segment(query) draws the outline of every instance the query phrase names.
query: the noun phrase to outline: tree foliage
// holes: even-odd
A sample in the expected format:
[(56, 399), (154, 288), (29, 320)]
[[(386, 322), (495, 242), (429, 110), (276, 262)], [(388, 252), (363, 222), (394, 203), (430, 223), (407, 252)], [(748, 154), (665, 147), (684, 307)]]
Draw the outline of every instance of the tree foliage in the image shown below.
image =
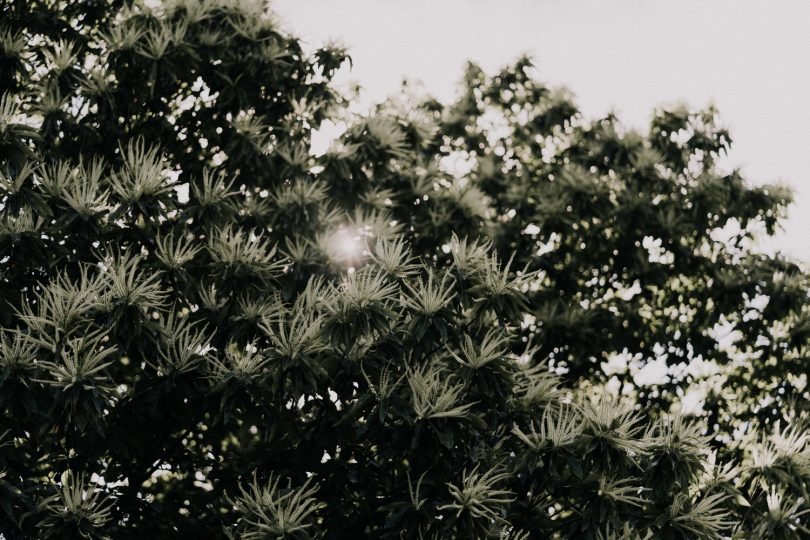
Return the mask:
[[(433, 133), (412, 166), (385, 178), (392, 190), (407, 197), (393, 205), (395, 214), (421, 236), (418, 242), (430, 251), (449, 244), (454, 229), (488, 237), (499, 252), (513, 254), (513, 267), (538, 274), (527, 294), (528, 306), (520, 333), (570, 384), (610, 382), (620, 392), (634, 395), (642, 404), (666, 408), (690, 393), (703, 404), (711, 430), (725, 437), (750, 422), (762, 425), (791, 420), (803, 407), (808, 347), (808, 276), (795, 261), (756, 252), (753, 240), (774, 233), (792, 195), (779, 185), (750, 186), (737, 170), (727, 171), (717, 163), (732, 144), (714, 109), (694, 112), (682, 106), (656, 111), (646, 134), (624, 128), (614, 114), (593, 121), (582, 117), (568, 92), (553, 89), (535, 80), (530, 60), (522, 59), (491, 77), (474, 65), (468, 66), (458, 101), (447, 105), (420, 98), (395, 101), (382, 107), (412, 131)], [(416, 190), (402, 190), (404, 176)], [(434, 164), (435, 169), (420, 170), (418, 163)], [(415, 210), (408, 203), (422, 197)]]
[[(492, 78), (470, 67), (459, 102), (446, 105), (422, 98), (406, 109), (387, 102), (369, 116), (351, 117), (330, 79), (349, 58), (341, 48), (307, 49), (280, 28), (264, 4), (235, 0), (176, 0), (153, 7), (116, 0), (78, 3), (6, 1), (0, 7), (0, 409), (0, 530), (8, 538), (228, 537), (233, 538), (701, 538), (800, 538), (806, 535), (810, 448), (802, 426), (803, 357), (807, 346), (806, 276), (790, 261), (758, 255), (746, 245), (758, 222), (771, 232), (789, 197), (774, 188), (749, 188), (737, 173), (721, 174), (713, 162), (730, 141), (711, 113), (660, 111), (646, 136), (623, 132), (614, 117), (586, 123), (571, 102), (529, 78), (523, 61)], [(677, 412), (678, 397), (700, 381), (693, 375), (646, 388), (619, 372), (627, 392), (611, 392), (599, 362), (618, 353), (647, 362), (666, 354), (669, 365), (715, 362), (728, 391), (707, 400), (708, 421)], [(346, 131), (324, 155), (312, 155), (312, 133), (326, 120), (347, 120)], [(734, 357), (709, 333), (722, 323), (740, 334)], [(723, 435), (748, 422), (744, 443), (724, 444)], [(738, 236), (722, 243), (715, 232), (735, 221), (740, 227)], [(469, 161), (468, 172), (447, 165), (451, 160)]]

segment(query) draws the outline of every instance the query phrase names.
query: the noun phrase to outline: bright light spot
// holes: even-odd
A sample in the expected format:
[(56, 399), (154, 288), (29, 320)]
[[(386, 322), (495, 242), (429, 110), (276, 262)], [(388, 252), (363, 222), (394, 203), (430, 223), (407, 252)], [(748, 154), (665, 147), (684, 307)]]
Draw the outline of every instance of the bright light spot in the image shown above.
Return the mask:
[(635, 280), (632, 286), (628, 288), (618, 288), (616, 295), (624, 301), (629, 301), (636, 295), (642, 293), (639, 280)]
[(642, 245), (648, 252), (648, 258), (651, 263), (658, 263), (666, 265), (672, 264), (674, 261), (674, 255), (675, 254), (663, 247), (661, 239), (650, 236), (645, 236), (642, 241)]
[(633, 374), (634, 382), (640, 386), (653, 386), (663, 384), (668, 381), (668, 368), (665, 355), (654, 360), (648, 362), (643, 367)]
[(328, 120), (321, 123), (318, 129), (312, 131), (311, 137), (312, 139), (310, 150), (312, 154), (317, 156), (325, 154), (335, 142), (343, 131), (345, 126), (337, 124), (332, 121)]
[(546, 242), (539, 241), (536, 245), (540, 247), (536, 253), (537, 256), (541, 256), (547, 253), (549, 253), (555, 250), (559, 247), (561, 239), (561, 235), (553, 231), (548, 237)]
[(177, 193), (178, 201), (182, 204), (186, 204), (189, 200), (189, 184), (187, 183), (176, 185), (175, 190)]
[(605, 374), (609, 376), (619, 373), (623, 373), (627, 372), (630, 360), (634, 358), (630, 353), (626, 347), (622, 352), (618, 353), (614, 352), (608, 356), (606, 361), (601, 363), (601, 366)]
[(471, 173), (474, 169), (477, 163), (477, 158), (470, 154), (465, 152), (455, 151), (443, 157), (440, 161), (443, 170), (450, 173), (457, 178), (463, 178)]
[(685, 414), (701, 414), (707, 393), (705, 389), (699, 388), (693, 388), (688, 390), (686, 394), (682, 399), (681, 404), (681, 412)]
[(541, 230), (540, 227), (535, 224), (530, 224), (521, 232), (524, 234), (528, 235), (535, 236), (540, 233)]
[(327, 243), (327, 251), (330, 258), (337, 261), (345, 263), (349, 263), (357, 261), (361, 258), (365, 249), (365, 243), (358, 232), (344, 227), (341, 227), (331, 234)]
[(618, 396), (622, 386), (620, 380), (614, 374), (608, 381), (605, 386), (605, 391), (609, 394), (614, 396)]

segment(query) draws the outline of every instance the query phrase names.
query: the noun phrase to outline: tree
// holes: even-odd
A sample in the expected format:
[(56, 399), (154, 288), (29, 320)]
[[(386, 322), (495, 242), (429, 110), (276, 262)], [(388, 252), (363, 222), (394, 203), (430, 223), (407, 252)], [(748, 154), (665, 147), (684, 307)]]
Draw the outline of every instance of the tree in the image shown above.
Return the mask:
[(808, 276), (795, 261), (756, 252), (750, 240), (774, 233), (791, 196), (784, 186), (751, 187), (736, 169), (726, 173), (716, 162), (732, 142), (713, 109), (696, 112), (680, 107), (656, 111), (646, 135), (625, 129), (614, 115), (592, 121), (582, 117), (568, 92), (552, 89), (535, 79), (530, 61), (525, 58), (489, 77), (474, 65), (468, 66), (459, 100), (448, 105), (418, 97), (380, 107), (420, 141), (418, 155), (387, 169), (381, 163), (372, 171), (396, 197), (393, 214), (412, 229), (418, 246), (426, 253), (438, 252), (456, 230), (487, 236), (500, 253), (514, 253), (513, 267), (538, 273), (528, 293), (528, 310), (520, 331), (537, 359), (547, 360), (571, 385), (612, 383), (622, 393), (631, 393), (646, 407), (667, 409), (689, 393), (702, 400), (711, 431), (723, 438), (751, 422), (764, 426), (791, 420), (804, 411), (810, 313)]
[(0, 348), (0, 529), (6, 537), (109, 538), (175, 537), (310, 538), (374, 537), (633, 538), (802, 537), (810, 450), (800, 425), (767, 433), (740, 451), (746, 461), (736, 465), (724, 450), (711, 452), (705, 424), (676, 414), (646, 414), (633, 400), (569, 387), (542, 359), (545, 335), (529, 342), (521, 324), (537, 305), (534, 291), (541, 269), (522, 269), (528, 255), (508, 245), (478, 180), (466, 184), (435, 167), (445, 124), (407, 121), (384, 111), (357, 121), (327, 154), (316, 157), (310, 153), (311, 132), (346, 102), (330, 85), (330, 77), (348, 56), (334, 47), (306, 53), (298, 41), (280, 30), (264, 6), (235, 0), (179, 0), (151, 8), (125, 2), (6, 2), (2, 4), (0, 102), (0, 251), (3, 303)]

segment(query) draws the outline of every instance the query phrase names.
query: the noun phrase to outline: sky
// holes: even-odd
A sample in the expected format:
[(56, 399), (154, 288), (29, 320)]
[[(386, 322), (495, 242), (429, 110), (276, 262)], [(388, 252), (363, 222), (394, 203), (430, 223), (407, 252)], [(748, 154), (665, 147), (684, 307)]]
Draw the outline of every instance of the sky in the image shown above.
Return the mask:
[(596, 117), (616, 111), (625, 125), (644, 130), (656, 106), (683, 103), (697, 109), (712, 104), (718, 107), (723, 125), (730, 129), (734, 145), (723, 165), (739, 167), (753, 184), (783, 183), (793, 187), (795, 199), (781, 233), (759, 241), (758, 248), (767, 252), (778, 251), (810, 263), (810, 0), (610, 0), (288, 0), (271, 2), (285, 29), (313, 48), (333, 40), (349, 48), (354, 66), (339, 77), (340, 84), (359, 83), (363, 88), (362, 99), (371, 104), (397, 92), (403, 79), (420, 82), (422, 90), (444, 101), (453, 99), (465, 62), (472, 59), (490, 73), (528, 52), (546, 84), (570, 88), (585, 116)]

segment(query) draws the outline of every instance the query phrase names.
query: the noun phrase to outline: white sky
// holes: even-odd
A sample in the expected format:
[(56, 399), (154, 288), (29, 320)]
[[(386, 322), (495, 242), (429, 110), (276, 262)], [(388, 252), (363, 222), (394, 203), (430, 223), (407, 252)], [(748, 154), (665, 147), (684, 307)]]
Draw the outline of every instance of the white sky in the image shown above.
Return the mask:
[(403, 78), (421, 81), (425, 91), (444, 101), (454, 98), (465, 60), (474, 60), (490, 73), (515, 59), (520, 53), (530, 53), (546, 84), (569, 87), (586, 116), (595, 117), (614, 109), (626, 125), (645, 128), (655, 106), (682, 101), (695, 108), (715, 103), (734, 140), (728, 164), (740, 166), (748, 179), (755, 183), (784, 182), (794, 189), (795, 201), (782, 234), (759, 245), (766, 252), (776, 249), (810, 262), (810, 0), (676, 0), (410, 0), (276, 0), (271, 4), (286, 28), (313, 47), (333, 39), (349, 48), (355, 66), (347, 77), (362, 85), (369, 104), (396, 93)]

